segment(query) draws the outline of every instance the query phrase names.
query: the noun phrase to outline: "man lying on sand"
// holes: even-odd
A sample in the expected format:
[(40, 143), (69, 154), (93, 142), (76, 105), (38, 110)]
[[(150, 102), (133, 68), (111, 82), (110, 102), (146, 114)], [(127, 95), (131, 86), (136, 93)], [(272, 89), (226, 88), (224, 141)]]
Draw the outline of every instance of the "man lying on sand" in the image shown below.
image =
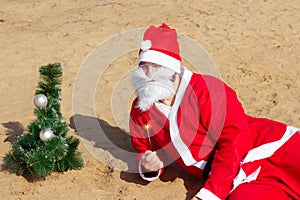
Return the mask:
[(211, 76), (194, 73), (181, 66), (181, 60), (176, 30), (169, 28), (165, 23), (158, 27), (152, 26), (145, 31), (139, 54), (138, 67), (133, 73), (132, 80), (137, 96), (132, 105), (130, 116), (130, 130), (133, 148), (138, 152), (137, 162), (141, 177), (146, 180), (151, 181), (156, 179), (163, 173), (167, 163), (166, 158), (170, 157), (183, 169), (195, 176), (206, 180), (204, 186), (192, 200), (200, 199), (207, 200), (222, 199), (237, 200), (300, 199), (300, 152), (298, 148), (300, 144), (300, 133), (299, 129), (269, 119), (252, 117), (245, 114), (242, 106), (233, 90), (220, 80)]

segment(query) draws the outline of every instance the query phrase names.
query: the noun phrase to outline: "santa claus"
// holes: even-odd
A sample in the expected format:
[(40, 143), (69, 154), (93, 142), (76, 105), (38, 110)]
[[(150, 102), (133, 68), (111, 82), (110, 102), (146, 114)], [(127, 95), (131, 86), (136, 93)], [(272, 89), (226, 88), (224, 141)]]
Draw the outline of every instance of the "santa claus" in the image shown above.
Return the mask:
[(176, 30), (169, 28), (165, 23), (158, 27), (152, 26), (145, 31), (139, 54), (138, 66), (131, 77), (137, 96), (133, 103), (130, 114), (130, 130), (133, 148), (138, 152), (137, 163), (141, 177), (146, 180), (152, 181), (159, 177), (170, 162), (170, 158), (185, 170), (195, 176), (206, 180), (202, 189), (192, 199), (215, 200), (223, 199), (236, 200), (300, 199), (300, 152), (298, 148), (300, 144), (300, 133), (299, 129), (278, 122), (263, 118), (257, 118), (246, 115), (234, 91), (223, 82), (215, 77), (194, 73), (181, 66), (181, 60)]

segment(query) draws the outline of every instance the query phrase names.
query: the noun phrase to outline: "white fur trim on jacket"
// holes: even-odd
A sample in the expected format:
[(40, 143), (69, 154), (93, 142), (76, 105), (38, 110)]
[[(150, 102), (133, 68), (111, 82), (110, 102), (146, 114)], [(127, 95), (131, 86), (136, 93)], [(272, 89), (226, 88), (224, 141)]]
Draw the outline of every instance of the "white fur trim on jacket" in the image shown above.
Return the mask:
[(257, 179), (258, 176), (261, 169), (261, 166), (257, 168), (254, 172), (247, 176), (243, 169), (241, 167), (238, 174), (235, 178), (233, 182), (233, 187), (231, 191), (230, 192), (230, 193), (239, 185), (243, 183), (247, 183)]
[(177, 92), (173, 106), (171, 108), (169, 116), (170, 128), (170, 135), (172, 142), (180, 156), (184, 162), (186, 166), (195, 166), (203, 170), (207, 162), (207, 161), (203, 160), (199, 161), (199, 162), (194, 159), (191, 152), (181, 138), (177, 122), (177, 115), (178, 109), (180, 105), (185, 94), (185, 92), (188, 86), (190, 81), (193, 74), (193, 73), (185, 68), (182, 68), (183, 72), (182, 79)]
[(196, 194), (196, 198), (197, 197), (203, 200), (222, 200), (210, 191), (204, 188), (203, 188)]

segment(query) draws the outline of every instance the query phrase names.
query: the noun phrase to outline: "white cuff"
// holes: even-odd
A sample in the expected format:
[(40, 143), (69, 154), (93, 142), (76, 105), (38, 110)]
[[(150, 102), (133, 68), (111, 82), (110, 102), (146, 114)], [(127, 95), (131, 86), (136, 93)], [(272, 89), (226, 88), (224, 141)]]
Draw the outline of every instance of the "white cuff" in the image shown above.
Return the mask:
[(147, 181), (153, 181), (157, 179), (158, 178), (159, 178), (161, 171), (161, 169), (158, 170), (158, 172), (157, 176), (151, 177), (145, 177), (144, 172), (143, 174), (141, 161), (140, 159), (139, 163), (139, 167), (138, 165), (139, 171), (139, 173), (141, 177), (142, 178)]
[(222, 200), (210, 191), (204, 188), (203, 188), (196, 194), (196, 198), (197, 197), (203, 200)]

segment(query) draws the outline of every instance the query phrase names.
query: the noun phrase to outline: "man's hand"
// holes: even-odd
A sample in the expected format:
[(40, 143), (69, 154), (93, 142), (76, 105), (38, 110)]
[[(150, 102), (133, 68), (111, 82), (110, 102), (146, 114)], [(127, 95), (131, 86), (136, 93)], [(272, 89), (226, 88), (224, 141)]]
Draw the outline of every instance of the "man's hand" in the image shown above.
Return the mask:
[(162, 168), (163, 168), (163, 163), (158, 157), (156, 154), (156, 152), (154, 151), (147, 150), (143, 155), (141, 159), (141, 163), (144, 169), (148, 171), (157, 171)]

